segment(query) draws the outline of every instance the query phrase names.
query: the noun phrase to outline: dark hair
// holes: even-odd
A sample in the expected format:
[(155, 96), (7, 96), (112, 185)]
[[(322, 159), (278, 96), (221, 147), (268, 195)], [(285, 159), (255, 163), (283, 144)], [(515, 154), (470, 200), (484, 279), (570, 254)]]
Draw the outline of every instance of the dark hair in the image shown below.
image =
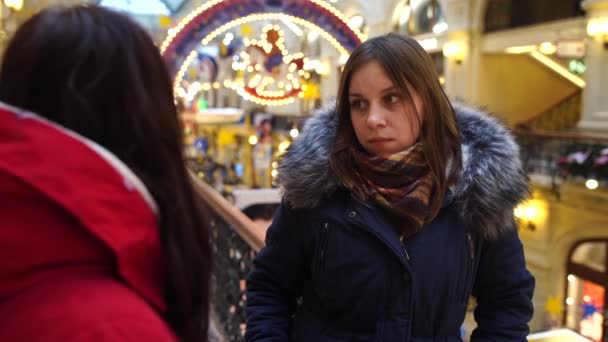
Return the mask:
[(183, 341), (203, 341), (208, 331), (210, 261), (209, 228), (201, 207), (195, 198), (184, 161), (182, 143), (182, 129), (176, 112), (171, 81), (160, 53), (147, 33), (126, 16), (97, 6), (50, 7), (35, 15), (21, 26), (7, 48), (0, 72), (0, 100), (10, 104), (39, 114), (100, 144), (112, 152), (140, 177), (159, 206), (159, 223), (165, 262), (165, 296), (168, 306), (165, 319)]
[[(421, 124), (415, 115), (414, 119), (421, 127), (419, 140), (423, 143), (427, 160), (436, 185), (436, 195), (431, 200), (431, 216), (427, 217), (427, 221), (432, 220), (439, 210), (448, 187), (455, 182), (462, 168), (461, 151), (459, 133), (453, 108), (441, 86), (431, 58), (421, 46), (412, 38), (393, 33), (369, 39), (354, 50), (344, 67), (337, 99), (336, 109), (338, 117), (337, 139), (330, 161), (333, 170), (339, 179), (345, 180), (350, 184), (356, 184), (352, 171), (355, 165), (350, 148), (354, 146), (361, 147), (356, 137), (350, 116), (349, 87), (353, 73), (365, 64), (374, 61), (378, 62), (396, 87), (402, 91), (409, 103), (413, 104), (412, 96), (408, 88), (408, 84), (417, 92), (423, 103), (424, 111)], [(449, 164), (450, 172), (445, 175)]]

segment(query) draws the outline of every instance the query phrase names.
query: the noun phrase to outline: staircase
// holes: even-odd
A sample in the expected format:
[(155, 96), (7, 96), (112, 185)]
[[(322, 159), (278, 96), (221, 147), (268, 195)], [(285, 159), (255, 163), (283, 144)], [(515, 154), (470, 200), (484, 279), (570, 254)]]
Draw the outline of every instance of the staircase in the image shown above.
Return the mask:
[(551, 132), (569, 130), (575, 128), (581, 117), (582, 88), (552, 106), (527, 120), (516, 125), (517, 129), (521, 129), (537, 131), (553, 131)]

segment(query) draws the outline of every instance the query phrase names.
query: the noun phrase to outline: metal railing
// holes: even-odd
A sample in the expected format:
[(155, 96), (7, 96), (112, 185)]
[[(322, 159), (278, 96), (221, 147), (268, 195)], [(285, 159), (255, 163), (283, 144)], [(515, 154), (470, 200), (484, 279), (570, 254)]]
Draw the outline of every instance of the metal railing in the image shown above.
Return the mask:
[(514, 133), (520, 145), (522, 162), (525, 172), (532, 177), (537, 176), (537, 179), (543, 179), (551, 185), (556, 185), (560, 180), (569, 179), (582, 179), (594, 178), (608, 182), (608, 137), (570, 132), (531, 131), (517, 128)]
[(529, 119), (519, 124), (516, 126), (522, 129), (546, 131), (561, 131), (575, 128), (581, 117), (581, 112), (582, 90), (577, 90), (577, 91), (556, 103), (551, 105), (545, 110)]
[(214, 263), (214, 270), (212, 276), (212, 291), (211, 306), (219, 329), (225, 341), (242, 341), (245, 328), (245, 298), (246, 277), (251, 269), (254, 256), (264, 245), (265, 228), (254, 222), (213, 188), (193, 174), (190, 175), (197, 194), (211, 210), (209, 214), (211, 222), (211, 240)]

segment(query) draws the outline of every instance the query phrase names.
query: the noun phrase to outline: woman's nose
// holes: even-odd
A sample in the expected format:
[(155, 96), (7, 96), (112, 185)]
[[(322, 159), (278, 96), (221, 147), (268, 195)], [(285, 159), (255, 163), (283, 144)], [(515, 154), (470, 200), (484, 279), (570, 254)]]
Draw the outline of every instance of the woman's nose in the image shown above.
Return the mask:
[(381, 127), (386, 125), (386, 114), (383, 109), (378, 106), (372, 106), (371, 105), (370, 110), (368, 117), (367, 123), (370, 128)]

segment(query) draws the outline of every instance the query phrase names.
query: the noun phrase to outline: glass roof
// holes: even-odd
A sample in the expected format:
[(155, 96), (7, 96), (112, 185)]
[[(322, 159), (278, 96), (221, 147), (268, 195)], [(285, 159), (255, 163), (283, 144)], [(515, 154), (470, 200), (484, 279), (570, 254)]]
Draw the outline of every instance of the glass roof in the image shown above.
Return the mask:
[(99, 0), (100, 5), (121, 11), (125, 11), (137, 15), (171, 15), (181, 8), (185, 0)]

